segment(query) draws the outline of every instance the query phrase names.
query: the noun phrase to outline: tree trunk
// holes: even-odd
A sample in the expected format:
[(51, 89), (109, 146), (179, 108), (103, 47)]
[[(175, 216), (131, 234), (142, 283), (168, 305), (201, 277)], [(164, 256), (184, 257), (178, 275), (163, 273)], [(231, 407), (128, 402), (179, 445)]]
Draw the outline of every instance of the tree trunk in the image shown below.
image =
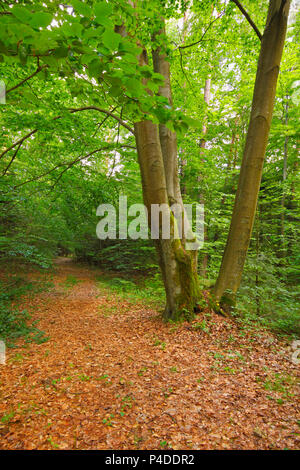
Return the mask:
[[(285, 187), (285, 183), (287, 176), (287, 171), (288, 149), (288, 134), (286, 134), (284, 142), (284, 152), (283, 165), (282, 180), (283, 186), (281, 204), (281, 246), (280, 255), (283, 259), (286, 255), (286, 251), (285, 232), (285, 191), (286, 191)], [(286, 97), (285, 114), (285, 118), (284, 116), (285, 122), (286, 131), (287, 133), (288, 119), (288, 96)]]
[[(187, 152), (185, 150), (181, 149), (181, 156), (179, 168), (180, 180), (179, 178), (180, 183), (181, 193), (182, 196), (186, 195), (187, 191), (185, 178), (186, 174), (187, 160), (185, 153)], [(187, 20), (187, 12), (185, 11), (183, 19), (183, 28), (182, 45), (184, 45), (185, 41), (186, 32)], [(186, 109), (186, 80), (184, 80), (182, 88), (183, 88), (183, 99), (184, 109)], [(155, 62), (155, 60), (153, 57), (153, 61)]]
[[(204, 93), (204, 101), (206, 104), (208, 106), (210, 102), (211, 91), (211, 78), (207, 78), (205, 82)], [(205, 115), (203, 124), (202, 129), (202, 133), (203, 137), (201, 139), (200, 144), (200, 148), (206, 148), (206, 141), (205, 137), (207, 133), (207, 116)]]
[[(170, 207), (174, 202), (183, 207), (179, 183), (177, 161), (177, 147), (176, 134), (163, 125), (159, 126), (147, 120), (135, 123), (135, 132), (139, 163), (141, 172), (144, 202), (148, 210), (148, 219), (151, 223), (151, 208), (153, 204), (164, 204), (166, 216), (170, 216), (171, 226), (171, 239), (163, 239), (161, 235), (161, 225), (159, 239), (155, 243), (166, 293), (166, 306), (164, 315), (166, 319), (178, 320), (181, 316), (190, 319), (194, 316), (194, 310), (200, 298), (200, 293), (197, 276), (197, 252), (185, 250), (185, 240), (176, 239), (177, 227), (176, 218), (172, 215)], [(169, 99), (170, 104), (172, 103), (169, 64), (158, 50), (153, 53), (155, 65), (154, 69), (162, 73), (165, 78), (165, 84), (161, 88), (159, 93)], [(144, 65), (148, 63), (146, 50), (140, 57), (140, 64)]]
[[(206, 277), (208, 261), (208, 255), (207, 251), (203, 253), (200, 265), (200, 276), (204, 278)], [(211, 87), (211, 78), (207, 78), (205, 82), (204, 93), (204, 100), (207, 106), (209, 105), (211, 92), (210, 93)], [(205, 138), (207, 131), (207, 115), (205, 115), (203, 124), (202, 129), (202, 137), (200, 143), (200, 148), (205, 150), (206, 146), (206, 138)], [(200, 190), (199, 199), (201, 204), (205, 204), (204, 189), (201, 185), (202, 185), (203, 179), (202, 175), (199, 175), (198, 179)], [(207, 240), (207, 226), (205, 223), (204, 228), (204, 244)], [(201, 158), (203, 162), (205, 153), (201, 151)]]
[(266, 24), (262, 39), (255, 84), (250, 119), (239, 180), (229, 233), (219, 273), (214, 292), (216, 298), (225, 308), (235, 303), (235, 295), (239, 287), (252, 231), (260, 185), (264, 159), (272, 116), (277, 81), (286, 32), (290, 1), (286, 0), (270, 0)]

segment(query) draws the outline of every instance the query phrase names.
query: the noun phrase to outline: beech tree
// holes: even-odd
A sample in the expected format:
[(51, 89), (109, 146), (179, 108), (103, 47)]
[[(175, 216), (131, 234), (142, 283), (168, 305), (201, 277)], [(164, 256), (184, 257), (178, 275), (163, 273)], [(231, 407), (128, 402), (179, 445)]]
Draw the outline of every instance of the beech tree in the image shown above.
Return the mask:
[[(135, 124), (136, 141), (142, 180), (144, 202), (148, 209), (149, 221), (151, 223), (151, 208), (153, 204), (161, 204), (165, 206), (166, 216), (171, 220), (170, 239), (162, 239), (162, 230), (160, 226), (160, 237), (155, 242), (166, 292), (166, 299), (165, 318), (175, 320), (183, 316), (191, 318), (196, 307), (200, 301), (201, 295), (197, 272), (197, 250), (187, 250), (185, 232), (182, 238), (178, 237), (177, 217), (172, 212), (170, 206), (177, 203), (181, 209), (181, 213), (186, 225), (188, 220), (185, 218), (178, 173), (178, 158), (176, 133), (172, 131), (164, 124), (157, 125), (146, 119)], [(160, 48), (156, 48), (152, 53), (154, 71), (161, 74), (164, 78), (164, 83), (160, 86), (158, 94), (166, 99), (170, 106), (172, 106), (172, 96), (170, 78), (170, 66)], [(148, 65), (147, 52), (145, 48), (140, 56), (140, 66)], [(165, 34), (165, 28), (159, 30), (159, 34)], [(191, 230), (186, 236), (191, 237)]]
[(230, 305), (233, 301), (240, 284), (247, 252), (252, 232), (260, 185), (265, 154), (271, 123), (278, 75), (286, 33), (290, 2), (286, 0), (270, 0), (265, 29), (261, 39), (261, 45), (258, 63), (250, 118), (242, 162), (229, 233), (218, 277), (214, 291), (215, 297), (224, 305)]

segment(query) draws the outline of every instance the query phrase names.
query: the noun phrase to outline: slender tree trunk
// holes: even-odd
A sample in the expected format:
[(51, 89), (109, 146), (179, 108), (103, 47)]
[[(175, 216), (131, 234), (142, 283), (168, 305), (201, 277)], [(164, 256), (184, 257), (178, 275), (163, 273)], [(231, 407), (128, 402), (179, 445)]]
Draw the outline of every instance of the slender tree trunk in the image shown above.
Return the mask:
[[(282, 177), (283, 189), (281, 203), (281, 246), (280, 255), (282, 258), (285, 257), (286, 252), (285, 233), (285, 187), (284, 187), (287, 176), (287, 170), (288, 148), (288, 135), (286, 135), (284, 142), (284, 149), (283, 168)], [(288, 118), (288, 97), (286, 97), (287, 101), (285, 107), (285, 115), (284, 117), (286, 130), (287, 132)]]
[(239, 287), (252, 231), (261, 179), (264, 159), (272, 116), (278, 75), (286, 33), (290, 1), (286, 0), (270, 0), (265, 30), (262, 38), (251, 111), (250, 119), (239, 180), (228, 238), (214, 292), (216, 298), (224, 307), (232, 305), (235, 300), (235, 295)]
[[(204, 158), (204, 153), (202, 150), (206, 148), (206, 141), (205, 137), (207, 132), (207, 116), (205, 115), (203, 124), (202, 129), (202, 137), (200, 143), (201, 152), (200, 152), (202, 161)], [(204, 278), (206, 277), (207, 268), (208, 262), (208, 253), (204, 252), (201, 259), (200, 268), (200, 276)], [(211, 78), (207, 78), (205, 82), (204, 93), (204, 100), (207, 106), (209, 105), (211, 92), (210, 93), (211, 87)], [(202, 186), (203, 178), (200, 174), (198, 178), (200, 189), (199, 199), (201, 204), (205, 204), (204, 188), (200, 186)], [(207, 240), (207, 226), (205, 223), (204, 228), (204, 245)]]
[[(239, 139), (239, 135), (236, 128), (239, 121), (238, 115), (236, 116), (235, 123), (235, 127), (232, 133), (232, 135), (230, 147), (226, 167), (226, 174), (223, 187), (223, 195), (220, 202), (220, 214), (222, 214), (227, 196), (226, 193), (228, 190), (228, 186), (231, 185), (231, 188), (234, 193), (235, 189), (232, 181), (230, 185), (230, 182), (232, 179), (232, 170), (235, 170), (238, 151), (237, 145)], [(213, 242), (216, 242), (220, 237), (220, 228), (217, 227), (212, 238)]]
[[(210, 102), (211, 91), (211, 78), (207, 78), (205, 82), (204, 93), (204, 101), (206, 104), (208, 106)], [(200, 144), (200, 148), (206, 149), (206, 141), (205, 137), (207, 133), (207, 117), (205, 114), (204, 122), (202, 128), (202, 133), (203, 137), (201, 139)]]
[[(184, 150), (182, 150), (182, 153), (180, 163), (180, 169), (181, 191), (182, 196), (186, 195), (187, 190), (186, 187), (185, 175), (186, 173), (187, 161)], [(185, 42), (186, 31), (187, 21), (187, 12), (184, 13), (183, 24), (183, 31), (182, 44), (186, 43)], [(186, 80), (184, 80), (182, 88), (183, 88), (183, 97), (184, 109), (186, 109)]]

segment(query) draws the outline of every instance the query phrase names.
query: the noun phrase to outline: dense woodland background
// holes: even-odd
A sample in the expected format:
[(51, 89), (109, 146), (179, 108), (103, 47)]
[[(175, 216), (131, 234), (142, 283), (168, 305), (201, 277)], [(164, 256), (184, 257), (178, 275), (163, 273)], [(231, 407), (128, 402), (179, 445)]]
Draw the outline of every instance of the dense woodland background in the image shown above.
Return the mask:
[[(11, 299), (17, 296), (24, 283), (18, 269), (20, 263), (49, 270), (55, 257), (68, 256), (118, 273), (114, 282), (129, 290), (141, 286), (160, 297), (164, 295), (155, 250), (150, 240), (100, 240), (96, 238), (96, 208), (102, 203), (118, 204), (119, 195), (128, 195), (128, 204), (142, 202), (141, 180), (133, 136), (130, 131), (140, 112), (139, 103), (146, 103), (153, 122), (167, 122), (177, 132), (180, 181), (184, 202), (205, 202), (206, 242), (199, 256), (199, 279), (203, 289), (209, 289), (216, 280), (229, 227), (249, 118), (259, 49), (259, 39), (234, 2), (221, 0), (194, 2), (139, 2), (137, 15), (126, 1), (102, 2), (70, 0), (67, 8), (55, 0), (44, 2), (18, 1), (0, 1), (0, 76), (6, 84), (6, 104), (1, 104), (0, 205), (0, 256), (3, 267), (14, 267), (15, 276), (10, 278), (10, 285), (2, 278), (0, 314), (0, 336), (8, 335), (7, 317), (13, 323), (16, 317), (10, 306)], [(282, 333), (299, 334), (299, 224), (299, 39), (300, 27), (299, 4), (295, 1), (292, 5), (278, 82), (276, 99), (253, 232), (237, 303), (233, 314), (247, 322), (258, 321)], [(161, 11), (165, 15), (167, 34), (160, 40), (170, 63), (174, 108), (166, 107), (154, 97), (163, 79), (148, 68), (138, 66), (136, 41), (142, 41), (151, 50), (151, 38)], [(261, 32), (264, 27), (268, 2), (245, 0), (243, 4)], [(133, 35), (126, 43), (119, 41), (113, 25), (128, 24)], [(146, 95), (140, 82), (145, 77), (154, 95)], [(29, 15), (33, 4), (35, 15)], [(99, 112), (99, 108), (110, 112)]]

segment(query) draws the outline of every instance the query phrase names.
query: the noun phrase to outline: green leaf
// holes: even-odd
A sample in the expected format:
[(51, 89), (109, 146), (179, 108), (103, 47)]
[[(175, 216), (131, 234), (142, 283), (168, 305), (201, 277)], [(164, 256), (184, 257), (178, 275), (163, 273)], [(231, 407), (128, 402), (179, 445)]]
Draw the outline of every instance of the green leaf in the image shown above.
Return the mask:
[(92, 11), (89, 5), (86, 4), (79, 0), (71, 0), (70, 4), (71, 3), (75, 9), (76, 12), (84, 16), (91, 17), (92, 15)]
[(139, 80), (138, 80), (134, 78), (129, 78), (131, 79), (127, 80), (125, 85), (127, 89), (130, 93), (132, 95), (136, 95), (134, 96), (141, 94), (143, 91), (143, 87)]
[(199, 120), (191, 118), (187, 116), (184, 116), (183, 121), (189, 126), (190, 126), (194, 128), (202, 128), (202, 122)]
[(164, 84), (164, 77), (159, 73), (153, 73), (152, 78), (153, 82), (159, 84)]
[(19, 6), (14, 6), (11, 10), (12, 14), (18, 19), (23, 22), (29, 22), (31, 18), (31, 14), (30, 13), (25, 7)]
[(114, 85), (109, 89), (109, 94), (114, 97), (117, 97), (121, 95), (122, 91), (123, 90), (119, 87)]
[(87, 64), (91, 62), (91, 61), (95, 59), (95, 54), (84, 54), (81, 56), (81, 60), (82, 64)]
[(113, 31), (109, 30), (106, 29), (102, 37), (102, 41), (105, 46), (110, 50), (113, 51), (117, 50), (119, 45), (120, 39), (120, 35), (119, 35)]
[(142, 49), (135, 44), (130, 43), (127, 38), (121, 38), (120, 45), (120, 51), (128, 53), (134, 56), (134, 57), (141, 53), (142, 51)]
[(22, 65), (26, 65), (27, 59), (27, 52), (26, 48), (22, 45), (19, 48), (19, 58)]
[(84, 38), (97, 38), (101, 37), (104, 31), (103, 25), (98, 27), (94, 28), (95, 27), (91, 27), (87, 29), (84, 29), (83, 34)]
[(112, 11), (112, 6), (105, 2), (98, 2), (95, 6), (94, 8), (95, 16), (96, 21), (102, 24), (103, 19), (104, 19), (111, 15)]
[(76, 22), (75, 22), (72, 24), (68, 25), (64, 25), (63, 29), (64, 33), (68, 36), (72, 36), (77, 37), (75, 38), (81, 37), (82, 30), (83, 28), (81, 24)]
[(67, 57), (68, 53), (68, 48), (63, 46), (62, 46), (58, 48), (54, 51), (54, 54), (53, 52), (54, 57), (58, 58), (62, 58)]
[(145, 66), (140, 67), (140, 69), (139, 69), (143, 77), (147, 78), (151, 78), (153, 74), (153, 72), (150, 66), (145, 65)]
[(52, 15), (46, 12), (36, 12), (38, 13), (34, 13), (30, 20), (28, 21), (31, 26), (36, 28), (43, 27), (43, 28), (48, 26), (51, 23), (52, 19)]
[(90, 75), (91, 76), (97, 78), (98, 78), (101, 73), (103, 69), (100, 59), (93, 59), (88, 65), (88, 71)]

